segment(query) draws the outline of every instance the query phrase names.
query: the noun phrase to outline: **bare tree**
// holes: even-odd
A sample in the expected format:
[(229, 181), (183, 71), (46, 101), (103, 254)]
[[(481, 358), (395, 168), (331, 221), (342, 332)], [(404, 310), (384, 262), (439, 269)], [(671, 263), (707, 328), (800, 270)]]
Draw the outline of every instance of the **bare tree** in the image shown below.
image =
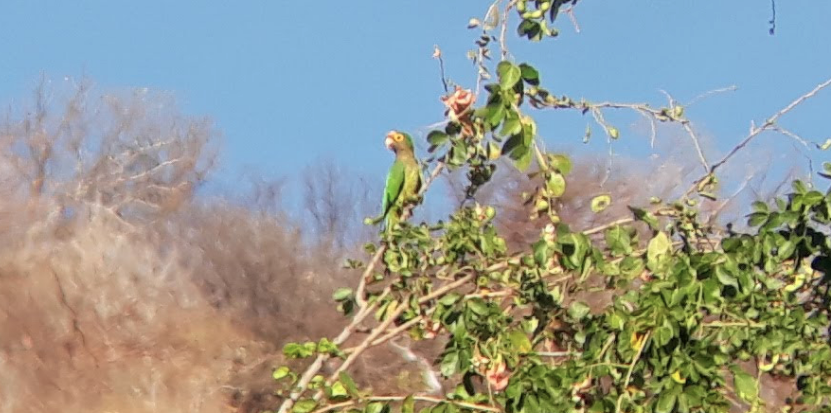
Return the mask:
[(375, 202), (371, 194), (370, 186), (366, 179), (348, 171), (333, 163), (320, 160), (315, 164), (306, 168), (303, 174), (303, 204), (311, 230), (317, 241), (331, 246), (341, 251), (369, 239), (374, 228), (362, 225), (363, 217), (371, 215), (374, 211)]
[(190, 199), (196, 187), (203, 183), (214, 162), (215, 155), (211, 146), (217, 135), (208, 119), (191, 119), (178, 114), (172, 96), (143, 89), (113, 94), (95, 95), (93, 85), (86, 79), (76, 83), (69, 79), (53, 89), (50, 81), (44, 77), (34, 92), (34, 103), (19, 114), (8, 112), (0, 129), (0, 163), (6, 165), (3, 182), (9, 191), (36, 201), (47, 195), (65, 210), (75, 210), (83, 203), (92, 203), (106, 208), (123, 219), (150, 219), (175, 210), (181, 203)]

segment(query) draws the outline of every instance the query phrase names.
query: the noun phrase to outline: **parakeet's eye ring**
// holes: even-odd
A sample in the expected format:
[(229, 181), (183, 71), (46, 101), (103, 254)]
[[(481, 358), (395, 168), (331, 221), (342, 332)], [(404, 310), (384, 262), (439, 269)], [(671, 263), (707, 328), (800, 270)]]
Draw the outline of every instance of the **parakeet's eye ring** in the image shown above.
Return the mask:
[(394, 139), (399, 142), (403, 140), (403, 135), (401, 134), (395, 134)]

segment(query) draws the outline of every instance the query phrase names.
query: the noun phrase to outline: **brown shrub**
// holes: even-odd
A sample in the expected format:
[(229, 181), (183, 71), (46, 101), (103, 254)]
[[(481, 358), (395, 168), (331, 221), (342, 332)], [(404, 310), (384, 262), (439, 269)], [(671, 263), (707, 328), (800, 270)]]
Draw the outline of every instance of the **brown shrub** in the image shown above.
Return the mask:
[[(145, 91), (117, 96), (101, 95), (100, 105), (89, 104), (98, 97), (87, 82), (62, 99), (46, 99), (52, 94), (44, 85), (36, 91), (34, 107), (16, 119), (11, 113), (0, 127), (5, 152), (0, 157), (0, 277), (0, 412), (93, 411), (258, 411), (275, 405), (270, 369), (284, 362), (280, 349), (286, 341), (313, 340), (334, 334), (344, 321), (331, 302), (331, 293), (339, 286), (353, 284), (355, 275), (339, 269), (340, 258), (374, 229), (356, 225), (369, 208), (366, 185), (353, 182), (340, 171), (307, 183), (306, 202), (315, 207), (304, 221), (291, 220), (278, 205), (280, 185), (263, 181), (254, 188), (255, 208), (235, 206), (218, 198), (194, 203), (192, 190), (203, 182), (214, 158), (209, 150), (216, 135), (207, 121), (179, 116), (168, 97)], [(371, 352), (358, 366), (357, 380), (381, 388), (412, 388), (412, 382), (380, 379), (405, 363), (400, 355), (383, 348)]]

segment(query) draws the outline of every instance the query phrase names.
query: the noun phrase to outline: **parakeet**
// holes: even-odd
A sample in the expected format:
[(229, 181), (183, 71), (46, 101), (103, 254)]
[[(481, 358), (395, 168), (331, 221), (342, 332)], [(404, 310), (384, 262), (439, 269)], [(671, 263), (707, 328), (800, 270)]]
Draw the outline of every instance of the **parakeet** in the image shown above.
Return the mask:
[(385, 138), (385, 146), (396, 154), (396, 158), (388, 173), (382, 201), (381, 216), (369, 222), (376, 224), (383, 219), (385, 223), (384, 227), (387, 232), (394, 227), (400, 220), (404, 205), (415, 200), (422, 186), (422, 178), (420, 168), (414, 153), (414, 146), (411, 136), (405, 133), (397, 131), (390, 131)]

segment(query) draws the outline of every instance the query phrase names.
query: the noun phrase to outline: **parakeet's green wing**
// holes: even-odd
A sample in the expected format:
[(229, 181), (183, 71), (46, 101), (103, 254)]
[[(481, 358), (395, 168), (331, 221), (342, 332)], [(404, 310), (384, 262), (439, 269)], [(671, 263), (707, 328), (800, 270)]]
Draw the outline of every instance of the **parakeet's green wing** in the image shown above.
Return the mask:
[(394, 204), (401, 193), (402, 188), (405, 180), (405, 171), (404, 164), (397, 159), (393, 164), (388, 174), (386, 181), (384, 194), (382, 202), (382, 215), (385, 216), (388, 214), (389, 210)]

